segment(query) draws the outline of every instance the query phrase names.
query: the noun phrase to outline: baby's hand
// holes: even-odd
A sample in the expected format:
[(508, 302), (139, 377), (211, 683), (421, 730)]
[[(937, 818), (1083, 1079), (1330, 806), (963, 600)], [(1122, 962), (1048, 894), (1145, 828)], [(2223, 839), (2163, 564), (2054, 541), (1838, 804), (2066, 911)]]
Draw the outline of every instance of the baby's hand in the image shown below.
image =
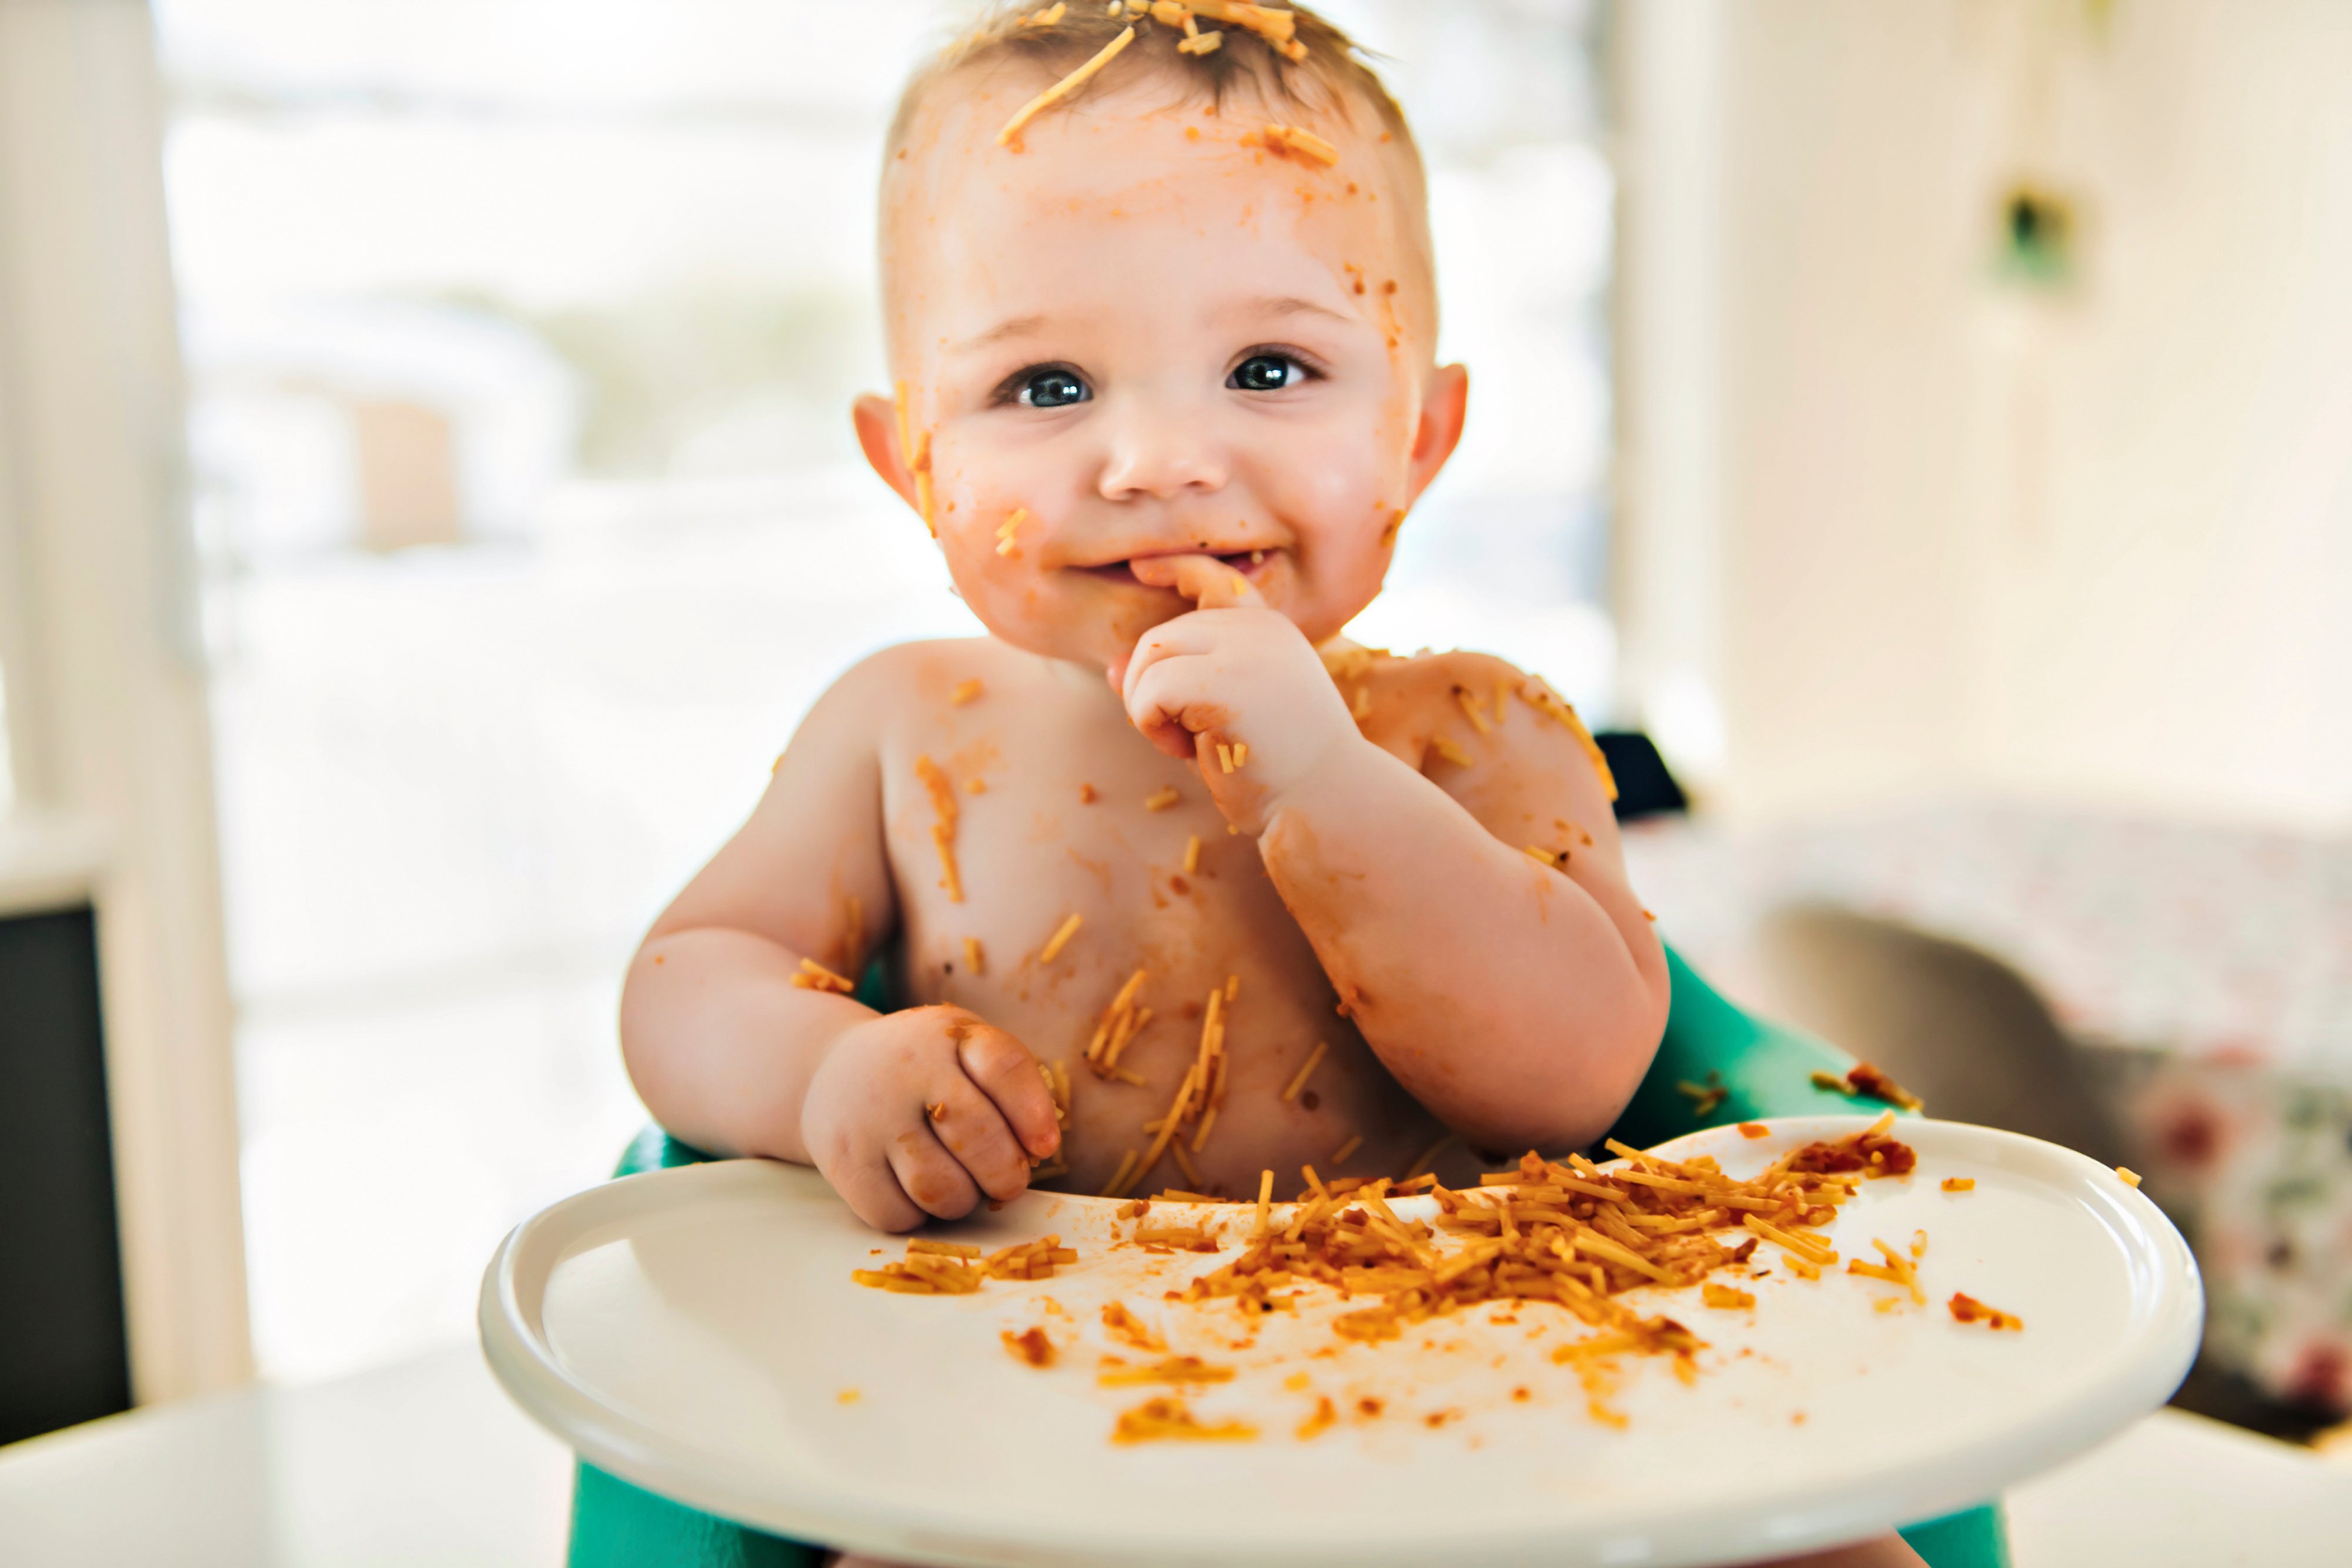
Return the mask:
[[(1131, 722), (1164, 753), (1197, 759), (1213, 797), (1228, 820), (1247, 831), (1262, 829), (1286, 794), (1339, 747), (1360, 739), (1357, 727), (1317, 653), (1295, 623), (1265, 604), (1247, 578), (1206, 554), (1139, 559), (1130, 564), (1138, 579), (1152, 586), (1175, 588), (1201, 608), (1155, 627), (1139, 640), (1124, 670), (1120, 692)], [(1246, 747), (1230, 772), (1218, 747)]]
[(1025, 1191), (1033, 1161), (1053, 1155), (1061, 1143), (1052, 1098), (1036, 1059), (1014, 1038), (956, 1007), (929, 1006), (887, 1014), (852, 1029), (835, 1041), (810, 1082), (803, 1109), (802, 1141), (814, 1165), (862, 1220), (886, 1231), (911, 1230), (930, 1216), (953, 1219), (972, 1211), (983, 1196), (1003, 1201)]

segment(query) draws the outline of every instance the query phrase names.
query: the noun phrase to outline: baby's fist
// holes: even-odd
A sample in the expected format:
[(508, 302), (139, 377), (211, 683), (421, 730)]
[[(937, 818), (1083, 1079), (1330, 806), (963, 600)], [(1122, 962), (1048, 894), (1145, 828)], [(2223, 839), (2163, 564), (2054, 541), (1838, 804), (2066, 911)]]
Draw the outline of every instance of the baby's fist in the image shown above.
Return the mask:
[(959, 1008), (936, 1005), (886, 1014), (846, 1032), (834, 1044), (810, 1082), (803, 1111), (803, 1142), (814, 1164), (861, 1218), (883, 1230), (911, 1230), (929, 1217), (952, 1219), (970, 1213), (982, 1198), (1009, 1199), (1025, 1190), (1033, 1162), (1051, 1156), (1061, 1145), (1054, 1103), (1037, 1061), (1017, 1040)]
[(1242, 573), (1211, 556), (1190, 554), (1136, 559), (1131, 570), (1146, 585), (1171, 588), (1201, 607), (1145, 632), (1125, 663), (1112, 671), (1131, 724), (1160, 751), (1198, 762), (1213, 798), (1230, 823), (1245, 831), (1260, 831), (1294, 789), (1342, 747), (1361, 742), (1357, 724), (1298, 625), (1268, 605)]

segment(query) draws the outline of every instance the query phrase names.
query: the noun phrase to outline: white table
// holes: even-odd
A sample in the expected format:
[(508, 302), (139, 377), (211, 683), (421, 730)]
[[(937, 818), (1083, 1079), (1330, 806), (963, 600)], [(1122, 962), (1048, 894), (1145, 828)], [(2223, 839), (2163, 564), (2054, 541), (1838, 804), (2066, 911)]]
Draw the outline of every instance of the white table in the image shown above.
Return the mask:
[(120, 1416), (0, 1449), (0, 1563), (13, 1568), (559, 1568), (563, 1560), (571, 1489), (571, 1455), (508, 1401), (469, 1343), (411, 1362), (333, 1383), (291, 1389), (264, 1387)]
[[(116, 1417), (0, 1450), (0, 1561), (14, 1568), (559, 1568), (564, 1554), (571, 1457), (517, 1411), (492, 1382), (472, 1345), (340, 1382), (301, 1389), (262, 1389)], [(2178, 1412), (2159, 1412), (2091, 1455), (2014, 1491), (2009, 1500), (2018, 1568), (2295, 1568), (2341, 1565), (2352, 1535), (2352, 1474), (2294, 1448)]]

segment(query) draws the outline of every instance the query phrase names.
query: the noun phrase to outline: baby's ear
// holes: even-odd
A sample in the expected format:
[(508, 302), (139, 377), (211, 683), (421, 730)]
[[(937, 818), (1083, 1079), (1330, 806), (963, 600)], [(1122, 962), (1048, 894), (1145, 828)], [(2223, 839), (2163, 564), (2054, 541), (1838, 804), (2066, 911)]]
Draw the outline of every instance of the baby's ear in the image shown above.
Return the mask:
[(1433, 367), (1425, 382), (1420, 419), (1411, 454), (1411, 498), (1415, 500), (1443, 468), (1459, 443), (1466, 418), (1468, 375), (1466, 366), (1453, 364)]
[(853, 405), (853, 421), (862, 451), (876, 474), (911, 507), (919, 507), (914, 478), (897, 445), (898, 421), (896, 406), (892, 400), (872, 393), (857, 396)]

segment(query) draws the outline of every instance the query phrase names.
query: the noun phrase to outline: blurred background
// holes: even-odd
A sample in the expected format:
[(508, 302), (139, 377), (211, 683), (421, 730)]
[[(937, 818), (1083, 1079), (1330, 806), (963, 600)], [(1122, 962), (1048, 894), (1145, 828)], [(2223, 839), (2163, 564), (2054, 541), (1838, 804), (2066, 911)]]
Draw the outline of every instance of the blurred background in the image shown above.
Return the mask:
[[(95, 1047), (0, 1071), (87, 1189), (43, 1246), (103, 1234), (85, 1358), (112, 1381), (40, 1380), (0, 1442), (136, 1401), (351, 1377), (467, 1338), (482, 1263), (518, 1219), (603, 1176), (644, 1116), (619, 1066), (613, 1018), (624, 957), (655, 912), (749, 809), (798, 716), (843, 667), (890, 641), (975, 631), (918, 526), (858, 458), (847, 401), (883, 384), (870, 255), (876, 150), (899, 81), (962, 8), (910, 0), (0, 0), (0, 902), (59, 1030)], [(2303, 1437), (2352, 1407), (2352, 9), (2317, 0), (1332, 0), (1321, 8), (1379, 52), (1430, 159), (1446, 354), (1474, 369), (1470, 434), (1411, 525), (1390, 591), (1354, 631), (1376, 644), (1482, 647), (1543, 673), (1601, 725), (1650, 737), (1682, 789), (1632, 802), (1634, 876), (1673, 942), (1728, 988), (1885, 1064), (1943, 1113), (2037, 1130), (2140, 1168), (2199, 1242), (2213, 1316), (2193, 1398), (2252, 1426)], [(87, 1136), (34, 1098), (99, 1108)]]

